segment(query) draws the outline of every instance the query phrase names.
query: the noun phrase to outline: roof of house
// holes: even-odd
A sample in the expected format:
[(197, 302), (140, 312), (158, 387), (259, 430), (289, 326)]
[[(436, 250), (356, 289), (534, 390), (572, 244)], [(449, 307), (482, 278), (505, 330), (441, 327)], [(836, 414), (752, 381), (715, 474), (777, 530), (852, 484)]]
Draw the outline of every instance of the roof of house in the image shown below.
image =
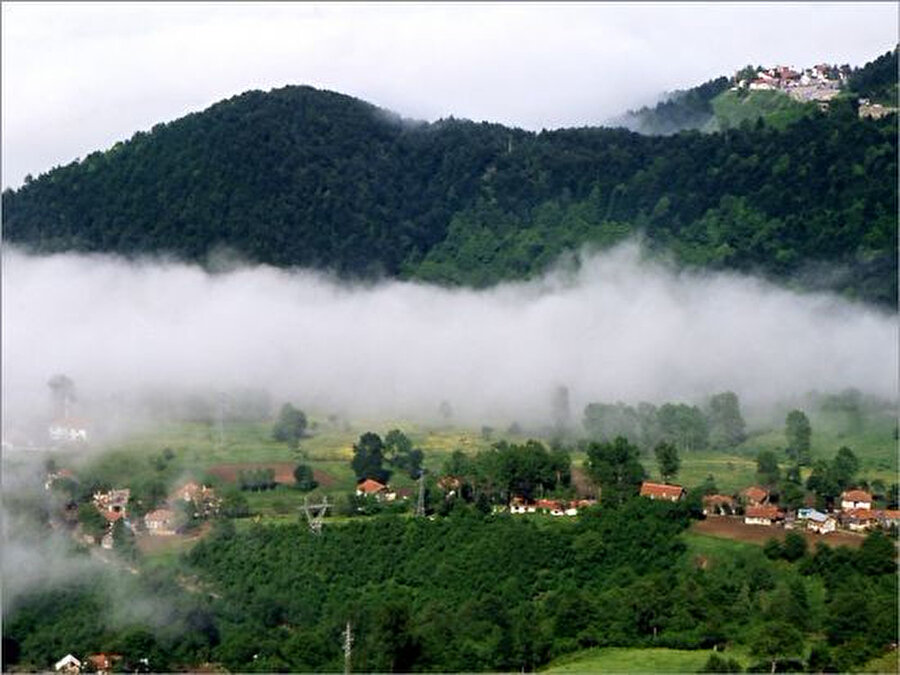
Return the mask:
[(717, 494), (709, 495), (703, 497), (703, 503), (706, 505), (719, 505), (726, 504), (731, 505), (734, 503), (734, 499), (730, 496)]
[(123, 657), (118, 654), (111, 654), (100, 653), (96, 654), (87, 655), (86, 659), (96, 670), (106, 670), (111, 669), (115, 661), (119, 660)]
[(680, 486), (656, 483), (648, 481), (644, 481), (641, 486), (640, 495), (644, 496), (668, 498), (680, 498), (684, 492), (684, 488)]
[(741, 494), (749, 499), (756, 501), (761, 501), (765, 499), (769, 496), (769, 491), (758, 486), (750, 486), (742, 491)]
[(367, 494), (372, 494), (383, 491), (387, 489), (385, 485), (371, 478), (368, 478), (357, 484), (357, 490)]
[(550, 499), (538, 499), (536, 503), (537, 507), (542, 508), (557, 509), (561, 509), (561, 504), (559, 501)]
[(866, 502), (872, 502), (872, 495), (869, 493), (862, 490), (854, 489), (843, 492), (841, 496), (841, 501)]
[(745, 511), (745, 516), (751, 518), (764, 518), (775, 519), (783, 517), (783, 512), (777, 507), (773, 505), (761, 505), (759, 506), (750, 506)]
[(886, 509), (879, 512), (881, 517), (885, 519), (896, 520), (900, 520), (900, 510), (892, 510)]
[(67, 654), (54, 665), (54, 670), (59, 670), (64, 667), (68, 665), (74, 665), (80, 667), (82, 662), (71, 654)]
[(147, 513), (144, 517), (145, 522), (152, 521), (164, 522), (171, 520), (175, 517), (175, 513), (172, 509), (158, 509)]
[(842, 512), (848, 518), (859, 520), (875, 520), (877, 517), (873, 511), (869, 509), (847, 509)]

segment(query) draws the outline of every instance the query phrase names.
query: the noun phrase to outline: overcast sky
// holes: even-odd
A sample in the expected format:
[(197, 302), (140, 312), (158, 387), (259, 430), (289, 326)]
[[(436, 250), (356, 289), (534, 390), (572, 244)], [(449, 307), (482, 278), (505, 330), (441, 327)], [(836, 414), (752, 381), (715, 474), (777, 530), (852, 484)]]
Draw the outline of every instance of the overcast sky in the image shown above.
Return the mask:
[(431, 120), (450, 115), (535, 129), (597, 124), (626, 110), (652, 101), (659, 92), (691, 86), (749, 63), (805, 66), (824, 61), (860, 65), (893, 47), (898, 39), (898, 3), (570, 3), (336, 3), (4, 3), (2, 7), (2, 72), (3, 186), (18, 186), (27, 172), (35, 175), (150, 128), (249, 89), (268, 89), (289, 84), (308, 84), (353, 95), (409, 117)]

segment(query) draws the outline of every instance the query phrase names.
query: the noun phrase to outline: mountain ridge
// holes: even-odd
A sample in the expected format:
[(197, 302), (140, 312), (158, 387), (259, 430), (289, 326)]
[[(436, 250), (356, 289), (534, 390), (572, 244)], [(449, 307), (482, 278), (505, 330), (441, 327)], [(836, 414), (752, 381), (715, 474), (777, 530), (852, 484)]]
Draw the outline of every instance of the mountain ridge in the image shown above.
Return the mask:
[(816, 289), (803, 275), (810, 265), (831, 264), (851, 269), (853, 278), (824, 288), (880, 304), (896, 303), (896, 181), (866, 179), (896, 174), (896, 137), (890, 120), (858, 120), (853, 109), (814, 114), (781, 131), (761, 125), (709, 135), (687, 132), (664, 138), (641, 136), (625, 130), (590, 127), (536, 132), (451, 118), (431, 123), (410, 120), (354, 97), (304, 86), (289, 86), (265, 92), (248, 91), (147, 131), (29, 181), (19, 189), (3, 191), (4, 239), (38, 251), (103, 251), (129, 255), (163, 252), (196, 262), (220, 245), (232, 248), (252, 262), (327, 268), (349, 277), (389, 276), (477, 286), (538, 274), (562, 253), (589, 244), (605, 247), (640, 231), (652, 249), (673, 251), (681, 263), (716, 269), (759, 270), (777, 280)]

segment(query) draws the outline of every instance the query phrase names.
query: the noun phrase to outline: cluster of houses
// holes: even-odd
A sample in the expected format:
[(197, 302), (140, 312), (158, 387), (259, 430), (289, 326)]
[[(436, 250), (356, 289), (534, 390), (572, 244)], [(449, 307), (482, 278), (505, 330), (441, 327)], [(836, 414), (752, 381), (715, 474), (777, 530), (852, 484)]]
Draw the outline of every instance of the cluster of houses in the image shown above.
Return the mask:
[[(172, 492), (163, 506), (145, 514), (141, 521), (147, 534), (157, 536), (174, 535), (178, 531), (185, 509), (178, 510), (177, 505), (182, 504), (189, 505), (187, 512), (195, 518), (205, 519), (216, 515), (220, 510), (222, 501), (213, 488), (190, 480)], [(100, 542), (101, 546), (106, 549), (113, 549), (113, 526), (121, 519), (128, 529), (135, 531), (134, 523), (129, 520), (128, 509), (131, 498), (130, 488), (118, 488), (107, 491), (96, 491), (92, 496), (92, 503), (108, 524)], [(65, 479), (78, 480), (71, 470), (63, 468), (47, 474), (44, 485), (49, 491), (57, 481)], [(67, 506), (67, 516), (74, 518), (77, 512), (74, 504)], [(96, 543), (93, 537), (85, 534), (85, 542), (92, 544)]]
[(776, 66), (771, 68), (758, 70), (753, 79), (736, 78), (732, 91), (744, 90), (759, 91), (782, 91), (796, 100), (804, 102), (815, 101), (825, 103), (838, 95), (841, 86), (850, 74), (850, 70), (847, 66), (840, 68), (826, 64), (821, 64), (798, 72), (787, 66)]
[(734, 515), (742, 505), (744, 524), (772, 526), (778, 524), (790, 529), (802, 528), (820, 534), (827, 534), (841, 528), (858, 532), (866, 531), (877, 527), (888, 528), (900, 525), (900, 510), (873, 509), (873, 496), (866, 491), (855, 489), (843, 492), (840, 499), (840, 509), (827, 513), (808, 507), (788, 512), (769, 502), (770, 492), (756, 485), (741, 491), (739, 500), (727, 495), (710, 495), (703, 497), (704, 515)]
[[(822, 110), (827, 110), (828, 102), (837, 96), (841, 87), (845, 83), (851, 72), (849, 66), (838, 67), (826, 64), (820, 64), (798, 72), (787, 66), (776, 66), (771, 68), (758, 70), (753, 79), (741, 78), (739, 74), (735, 76), (731, 91), (747, 90), (752, 91), (781, 91), (799, 102), (816, 102)], [(858, 114), (860, 118), (880, 118), (897, 111), (897, 108), (870, 102), (868, 98), (859, 98), (858, 103)]]
[[(105, 674), (112, 673), (116, 667), (122, 660), (122, 656), (118, 654), (97, 653), (85, 656), (83, 661), (69, 653), (61, 659), (55, 663), (54, 668), (56, 672), (72, 675), (83, 672), (89, 672), (101, 674)], [(148, 666), (148, 659), (142, 659), (143, 664)]]
[(144, 525), (148, 534), (155, 536), (168, 536), (176, 534), (179, 524), (180, 515), (174, 508), (179, 502), (191, 505), (193, 518), (207, 518), (217, 514), (221, 506), (221, 498), (217, 497), (213, 488), (190, 481), (177, 489), (169, 496), (166, 504), (162, 507), (149, 512), (144, 517)]
[(598, 503), (593, 499), (578, 499), (574, 500), (548, 499), (527, 500), (521, 497), (515, 497), (510, 501), (509, 510), (511, 514), (545, 513), (554, 516), (577, 516), (580, 509), (586, 508)]

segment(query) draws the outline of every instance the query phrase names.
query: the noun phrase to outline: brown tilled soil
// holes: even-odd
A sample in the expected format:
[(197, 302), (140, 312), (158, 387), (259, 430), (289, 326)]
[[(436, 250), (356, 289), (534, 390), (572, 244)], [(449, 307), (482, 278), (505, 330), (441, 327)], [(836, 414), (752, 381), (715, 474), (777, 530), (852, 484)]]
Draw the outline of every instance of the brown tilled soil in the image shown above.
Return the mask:
[[(236, 482), (240, 471), (244, 471), (256, 469), (273, 469), (275, 473), (275, 479), (277, 483), (290, 485), (295, 482), (293, 472), (297, 464), (296, 462), (269, 462), (267, 463), (239, 463), (219, 464), (209, 468), (209, 473), (227, 482)], [(318, 469), (314, 469), (314, 479), (323, 487), (329, 487), (337, 481), (332, 475)]]
[(860, 546), (865, 536), (847, 532), (836, 532), (825, 535), (821, 535), (798, 529), (788, 530), (778, 526), (750, 525), (744, 523), (742, 517), (717, 516), (694, 522), (690, 530), (701, 534), (725, 538), (762, 545), (771, 538), (783, 540), (786, 534), (791, 531), (803, 534), (812, 550), (818, 541), (825, 543), (832, 547), (845, 546), (856, 548)]

